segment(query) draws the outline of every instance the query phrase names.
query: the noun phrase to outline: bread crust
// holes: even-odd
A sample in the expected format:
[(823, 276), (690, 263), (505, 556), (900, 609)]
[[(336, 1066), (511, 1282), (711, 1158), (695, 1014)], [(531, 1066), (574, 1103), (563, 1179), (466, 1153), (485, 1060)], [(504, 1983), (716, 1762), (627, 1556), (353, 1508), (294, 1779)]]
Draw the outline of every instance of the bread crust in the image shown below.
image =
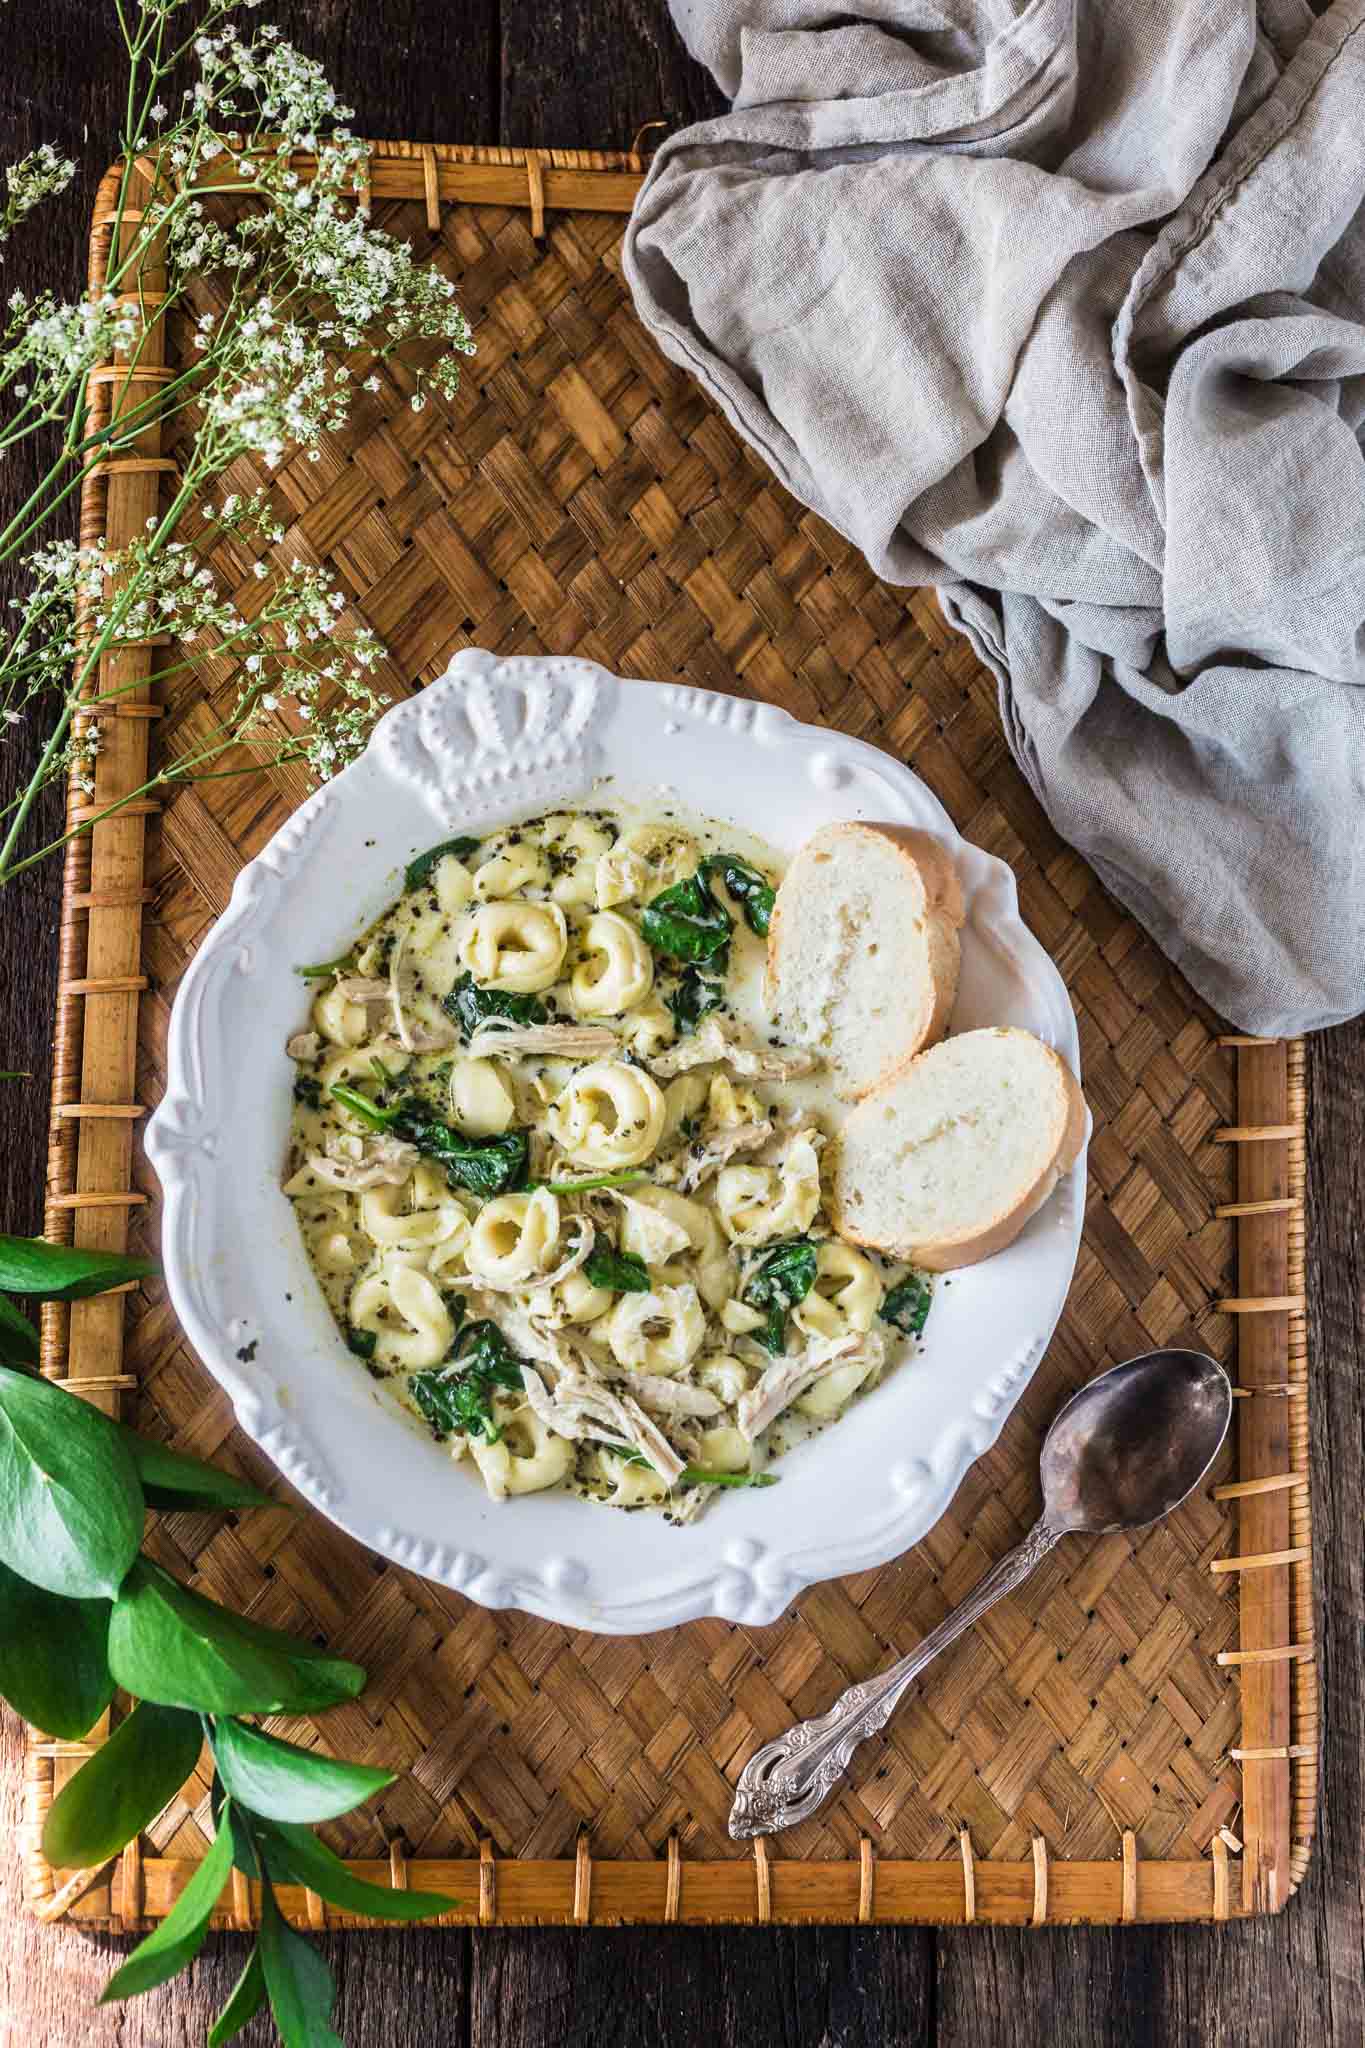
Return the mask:
[[(844, 1133), (840, 1135), (830, 1198), (832, 1222), (838, 1235), (848, 1241), (905, 1260), (928, 1272), (954, 1271), (986, 1259), (1005, 1249), (1049, 1198), (1062, 1176), (1071, 1170), (1085, 1142), (1088, 1114), (1084, 1097), (1075, 1075), (1054, 1049), (1036, 1040), (1055, 1066), (1062, 1082), (1063, 1108), (1059, 1131), (1048, 1162), (1032, 1183), (1006, 1210), (976, 1230), (955, 1238), (932, 1238), (921, 1242), (889, 1241), (861, 1230), (846, 1213), (839, 1195)], [(891, 1084), (904, 1079), (903, 1068)], [(1019, 1027), (997, 1027), (1003, 1031), (1017, 1031)]]
[(941, 1040), (948, 1026), (956, 999), (960, 970), (959, 931), (965, 919), (960, 879), (950, 856), (937, 838), (917, 828), (890, 823), (847, 821), (825, 829), (802, 847), (778, 891), (770, 923), (764, 993), (770, 1011), (777, 1006), (785, 919), (783, 893), (801, 859), (816, 840), (830, 848), (866, 837), (892, 844), (906, 863), (908, 878), (923, 894), (928, 987), (908, 1027), (904, 1042), (874, 1077), (859, 1088), (839, 1091), (842, 1099), (858, 1102), (894, 1079), (920, 1052)]

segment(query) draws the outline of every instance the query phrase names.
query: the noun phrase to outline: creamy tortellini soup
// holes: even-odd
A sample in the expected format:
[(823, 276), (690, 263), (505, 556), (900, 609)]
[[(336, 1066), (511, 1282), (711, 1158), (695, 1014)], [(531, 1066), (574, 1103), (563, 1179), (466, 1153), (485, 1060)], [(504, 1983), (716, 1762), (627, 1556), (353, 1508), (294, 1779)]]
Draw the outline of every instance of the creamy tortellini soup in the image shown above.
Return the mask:
[(310, 1018), (288, 1046), (296, 1071), (287, 1191), (331, 1312), (380, 1393), (473, 1470), (497, 1500), (559, 1486), (615, 1507), (657, 1507), (686, 1522), (720, 1489), (772, 1485), (780, 1454), (833, 1420), (919, 1338), (930, 1305), (929, 1282), (837, 1238), (821, 1190), (821, 1154), (840, 1112), (817, 1057), (771, 1033), (762, 1006), (767, 926), (783, 861), (772, 848), (726, 826), (623, 810), (559, 811), (484, 836), (455, 838), (413, 859), (400, 897), (343, 959), (301, 969), (313, 991)]

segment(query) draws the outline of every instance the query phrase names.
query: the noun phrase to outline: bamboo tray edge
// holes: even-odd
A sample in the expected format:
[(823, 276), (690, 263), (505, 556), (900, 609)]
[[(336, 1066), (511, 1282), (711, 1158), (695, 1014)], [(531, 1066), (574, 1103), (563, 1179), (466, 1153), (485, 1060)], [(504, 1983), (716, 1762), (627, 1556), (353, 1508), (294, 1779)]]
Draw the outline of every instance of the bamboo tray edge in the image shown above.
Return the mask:
[[(1030, 1863), (977, 1861), (964, 1829), (955, 1856), (931, 1863), (878, 1858), (868, 1838), (847, 1862), (785, 1861), (760, 1840), (750, 1858), (688, 1861), (674, 1836), (656, 1860), (594, 1860), (586, 1833), (573, 1859), (496, 1859), (487, 1841), (478, 1860), (408, 1860), (397, 1843), (388, 1863), (353, 1862), (370, 1880), (450, 1889), (463, 1904), (438, 1925), (813, 1923), (1041, 1924), (1216, 1920), (1283, 1908), (1311, 1861), (1317, 1786), (1317, 1713), (1308, 1460), (1304, 1221), (1304, 1044), (1235, 1038), (1239, 1123), (1218, 1135), (1239, 1148), (1237, 1219), (1239, 1293), (1218, 1305), (1239, 1318), (1238, 1482), (1240, 1557), (1220, 1561), (1240, 1573), (1240, 1647), (1219, 1659), (1242, 1666), (1243, 1841), (1218, 1833), (1206, 1861), (1140, 1860), (1134, 1833), (1122, 1830), (1122, 1857), (1104, 1863), (1052, 1859), (1038, 1834)], [(46, 1229), (52, 1239), (121, 1247), (133, 1204), (131, 1126), (78, 1115), (82, 1103), (132, 1102), (137, 1039), (137, 993), (73, 988), (84, 977), (138, 976), (143, 903), (143, 818), (121, 815), (69, 844), (64, 881)], [(628, 213), (646, 164), (636, 152), (514, 150), (391, 142), (375, 144), (368, 195), (424, 200), (433, 226), (445, 201), (526, 208), (539, 235), (547, 208)], [(27, 1903), (37, 1917), (130, 1931), (167, 1913), (195, 1864), (145, 1855), (138, 1841), (102, 1870), (59, 1875), (43, 1859), (39, 1843), (59, 1746), (29, 1731), (22, 1836)], [(122, 1371), (122, 1302), (110, 1298), (44, 1314), (43, 1371), (114, 1413), (130, 1380)], [(142, 521), (141, 501), (120, 508), (147, 480), (118, 476), (85, 485), (81, 524), (86, 537)], [(102, 1333), (104, 1372), (67, 1372), (70, 1326), (77, 1316)], [(138, 779), (149, 741), (144, 721), (124, 721), (109, 772)], [(281, 1904), (298, 1925), (371, 1926), (286, 1888)], [(235, 1874), (230, 1903), (214, 1924), (247, 1927), (255, 1917), (251, 1888)], [(99, 280), (111, 186), (107, 177), (97, 198), (91, 244), (92, 279)]]

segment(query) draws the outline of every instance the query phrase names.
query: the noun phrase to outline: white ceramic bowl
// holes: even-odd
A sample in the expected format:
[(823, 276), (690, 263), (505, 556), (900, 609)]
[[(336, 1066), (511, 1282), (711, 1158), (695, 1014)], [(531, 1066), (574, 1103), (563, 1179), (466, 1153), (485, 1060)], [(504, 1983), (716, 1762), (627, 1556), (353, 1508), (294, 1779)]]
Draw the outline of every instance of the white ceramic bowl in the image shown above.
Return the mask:
[(549, 1493), (497, 1504), (434, 1443), (381, 1405), (326, 1311), (280, 1181), (290, 1119), (292, 1071), (283, 1043), (305, 1020), (308, 997), (295, 965), (340, 954), (399, 891), (403, 864), (432, 841), (583, 799), (603, 774), (620, 797), (645, 801), (664, 790), (685, 808), (749, 827), (788, 852), (831, 819), (906, 821), (946, 844), (962, 878), (966, 917), (954, 1030), (1004, 1022), (1032, 1028), (1079, 1071), (1075, 1019), (1059, 973), (1021, 922), (1009, 868), (960, 838), (937, 799), (912, 773), (866, 743), (804, 726), (772, 707), (679, 687), (619, 680), (577, 658), (504, 659), (467, 651), (435, 685), (385, 716), (363, 758), (306, 802), (239, 877), (229, 906), (187, 970), (171, 1018), (167, 1094), (147, 1129), (147, 1150), (165, 1191), (164, 1264), (173, 1304), (198, 1355), (229, 1394), (242, 1426), (321, 1512), (373, 1549), (490, 1607), (518, 1607), (559, 1623), (609, 1633), (643, 1632), (711, 1613), (755, 1625), (773, 1621), (807, 1583), (879, 1565), (920, 1539), (946, 1506), (968, 1465), (992, 1444), (1054, 1331), (1074, 1266), (1083, 1221), (1084, 1157), (1010, 1249), (938, 1287), (923, 1349), (817, 1439), (783, 1458), (780, 1486), (723, 1494), (686, 1528)]

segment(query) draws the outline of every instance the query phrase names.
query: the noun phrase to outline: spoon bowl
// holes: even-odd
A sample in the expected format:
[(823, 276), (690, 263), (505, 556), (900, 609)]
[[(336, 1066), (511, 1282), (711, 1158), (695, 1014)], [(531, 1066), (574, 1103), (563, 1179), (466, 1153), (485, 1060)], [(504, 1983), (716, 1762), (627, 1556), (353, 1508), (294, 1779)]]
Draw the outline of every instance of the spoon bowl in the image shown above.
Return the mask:
[(1171, 1512), (1195, 1489), (1221, 1450), (1231, 1419), (1233, 1396), (1225, 1370), (1206, 1354), (1184, 1350), (1155, 1350), (1113, 1368), (1079, 1389), (1060, 1409), (1047, 1434), (1040, 1457), (1045, 1523), (1058, 1531), (1100, 1534), (1143, 1527)]

